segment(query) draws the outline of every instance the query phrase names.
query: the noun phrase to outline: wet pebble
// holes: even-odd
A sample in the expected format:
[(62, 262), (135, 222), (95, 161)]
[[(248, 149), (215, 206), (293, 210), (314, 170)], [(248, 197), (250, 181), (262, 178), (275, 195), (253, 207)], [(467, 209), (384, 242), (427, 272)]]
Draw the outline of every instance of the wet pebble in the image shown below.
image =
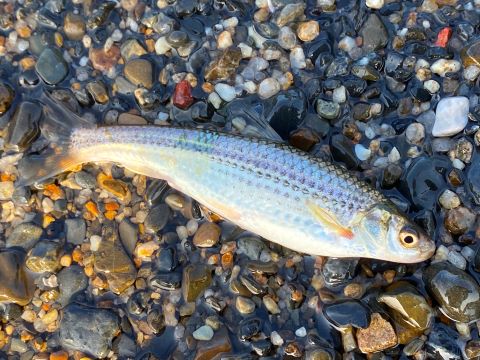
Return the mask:
[(374, 353), (393, 347), (397, 345), (397, 337), (391, 324), (378, 313), (373, 313), (371, 319), (369, 326), (365, 329), (359, 329), (356, 334), (359, 350), (364, 353)]
[(25, 264), (25, 255), (19, 251), (13, 250), (4, 250), (0, 252), (0, 301), (6, 303), (15, 303), (23, 306), (29, 303), (33, 296), (34, 287), (33, 280), (26, 271)]
[(59, 50), (52, 48), (46, 48), (41, 54), (35, 66), (35, 68), (39, 76), (47, 83), (53, 85), (60, 83), (66, 76), (68, 72), (68, 66)]
[(9, 85), (4, 83), (0, 83), (0, 115), (3, 115), (10, 107), (13, 101), (14, 97), (15, 94), (13, 90)]
[(467, 124), (468, 120), (469, 102), (468, 98), (459, 96), (461, 97), (451, 97), (443, 99), (437, 104), (435, 122), (432, 131), (432, 135), (436, 137), (449, 136), (454, 135), (463, 130)]
[[(90, 308), (75, 304), (72, 304), (65, 308), (59, 330), (59, 338), (61, 343), (66, 349), (77, 350), (98, 358), (106, 357), (111, 348), (112, 340), (119, 330), (119, 322), (117, 316), (112, 311), (103, 309)], [(95, 331), (90, 330), (95, 328)]]
[(170, 208), (165, 204), (161, 204), (151, 209), (146, 218), (144, 222), (145, 227), (147, 231), (154, 233), (161, 231), (167, 223), (171, 213)]
[(57, 275), (57, 279), (59, 287), (60, 296), (58, 301), (62, 306), (66, 306), (75, 295), (80, 293), (87, 288), (88, 284), (88, 278), (81, 267), (77, 265), (72, 265), (61, 270)]
[(43, 232), (42, 228), (32, 223), (22, 223), (15, 227), (11, 233), (6, 240), (6, 247), (21, 247), (27, 250), (31, 248), (40, 238)]
[(215, 246), (218, 242), (220, 237), (221, 231), (220, 227), (214, 223), (206, 222), (201, 225), (196, 232), (193, 241), (194, 245), (200, 247), (211, 247)]
[(210, 326), (206, 325), (204, 325), (199, 328), (193, 332), (193, 336), (196, 340), (203, 341), (208, 341), (212, 339), (214, 335), (214, 331), (213, 330)]
[(364, 304), (359, 301), (353, 300), (346, 300), (338, 303), (327, 305), (323, 308), (324, 313), (327, 319), (333, 323), (336, 327), (345, 327), (351, 325), (357, 328), (366, 328), (369, 326), (371, 318), (371, 312)]
[(443, 312), (449, 317), (455, 321), (464, 322), (470, 322), (480, 319), (480, 289), (474, 279), (465, 272), (446, 262), (440, 262), (429, 266), (423, 273), (423, 278), (429, 292), (440, 306)]
[(460, 235), (466, 232), (473, 226), (476, 216), (469, 209), (464, 207), (458, 206), (448, 211), (444, 221), (446, 229), (451, 233), (455, 235)]
[(61, 244), (58, 242), (43, 240), (37, 243), (30, 251), (27, 257), (26, 266), (32, 271), (37, 273), (48, 272), (56, 272), (60, 265), (59, 260), (60, 260)]
[(124, 70), (124, 74), (127, 79), (135, 85), (139, 86), (143, 86), (149, 89), (153, 86), (153, 68), (151, 62), (145, 59), (132, 59), (125, 65)]
[(266, 78), (259, 84), (258, 93), (258, 94), (261, 98), (266, 99), (270, 98), (275, 95), (280, 91), (281, 87), (278, 81), (274, 78)]
[(85, 22), (82, 16), (70, 12), (65, 15), (64, 21), (64, 31), (67, 36), (70, 40), (74, 40), (77, 41), (82, 39), (85, 33), (86, 29)]
[(77, 245), (83, 243), (86, 236), (86, 224), (84, 219), (78, 218), (73, 218), (71, 219), (66, 219), (64, 225), (65, 232), (66, 236), (66, 241), (73, 244)]

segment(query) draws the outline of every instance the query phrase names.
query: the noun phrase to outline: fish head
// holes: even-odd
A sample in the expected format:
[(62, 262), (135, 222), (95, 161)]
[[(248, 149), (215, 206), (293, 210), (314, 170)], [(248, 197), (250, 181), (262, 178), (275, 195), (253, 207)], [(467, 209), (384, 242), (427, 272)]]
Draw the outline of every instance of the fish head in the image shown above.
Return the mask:
[(425, 232), (417, 225), (408, 219), (408, 217), (398, 211), (392, 203), (380, 203), (375, 205), (362, 215), (355, 228), (356, 237), (360, 238), (364, 246), (365, 256), (366, 257), (401, 263), (417, 263), (428, 259), (435, 253), (435, 244)]

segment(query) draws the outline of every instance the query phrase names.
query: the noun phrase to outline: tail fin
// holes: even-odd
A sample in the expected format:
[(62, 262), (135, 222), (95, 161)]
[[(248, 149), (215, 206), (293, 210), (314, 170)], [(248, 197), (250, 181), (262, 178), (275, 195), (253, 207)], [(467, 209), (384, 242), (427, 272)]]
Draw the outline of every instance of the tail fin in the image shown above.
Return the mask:
[(18, 166), (19, 174), (19, 178), (15, 185), (20, 186), (24, 186), (42, 182), (73, 167), (83, 163), (83, 160), (69, 150), (71, 132), (76, 128), (91, 128), (96, 126), (57, 103), (61, 100), (56, 100), (46, 93), (43, 93), (40, 99), (44, 106), (44, 118), (41, 128), (42, 134), (50, 143), (50, 147), (38, 155), (30, 155), (21, 159)]

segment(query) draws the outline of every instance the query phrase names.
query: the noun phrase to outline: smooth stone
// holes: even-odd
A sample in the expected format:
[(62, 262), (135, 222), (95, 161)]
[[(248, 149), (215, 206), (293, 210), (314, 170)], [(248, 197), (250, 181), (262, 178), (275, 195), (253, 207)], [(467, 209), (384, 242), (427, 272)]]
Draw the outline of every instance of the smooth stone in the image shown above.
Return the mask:
[(64, 225), (64, 229), (66, 236), (66, 242), (76, 245), (82, 244), (84, 242), (86, 235), (86, 224), (84, 219), (80, 218), (75, 218), (71, 219), (66, 219)]
[(348, 138), (341, 134), (334, 134), (330, 140), (330, 144), (332, 156), (334, 160), (345, 164), (348, 169), (357, 169), (360, 163), (354, 152), (354, 143)]
[(15, 188), (14, 186), (14, 182), (12, 181), (2, 181), (4, 182), (0, 182), (0, 201), (10, 200), (12, 197), (14, 193)]
[(219, 83), (215, 85), (215, 90), (218, 94), (224, 101), (229, 102), (235, 99), (236, 95), (235, 89), (234, 87), (227, 84), (221, 83)]
[(456, 60), (440, 59), (436, 61), (431, 65), (430, 70), (434, 73), (440, 75), (441, 77), (445, 77), (447, 73), (453, 73), (458, 72), (461, 68), (461, 63)]
[(397, 345), (397, 336), (391, 324), (387, 321), (378, 313), (373, 313), (371, 319), (369, 326), (365, 329), (358, 329), (356, 335), (359, 349), (363, 353), (374, 353), (388, 349)]
[(7, 84), (3, 83), (0, 83), (0, 115), (2, 115), (6, 112), (7, 112), (11, 105), (14, 99), (15, 93), (11, 87)]
[(77, 184), (80, 186), (85, 189), (91, 189), (95, 187), (96, 185), (96, 180), (94, 176), (89, 173), (84, 171), (80, 171), (80, 172), (75, 173), (74, 177)]
[(0, 253), (0, 302), (11, 303), (15, 303), (22, 306), (27, 305), (32, 299), (35, 287), (32, 280), (25, 269), (25, 256), (22, 252), (15, 250), (2, 250)]
[(105, 85), (102, 81), (98, 80), (95, 80), (88, 83), (85, 88), (86, 90), (91, 96), (95, 102), (103, 105), (104, 104), (108, 103), (109, 99), (108, 91)]
[(371, 317), (371, 312), (362, 302), (355, 300), (349, 300), (326, 305), (323, 308), (323, 312), (328, 321), (338, 327), (353, 326), (357, 328), (366, 328), (369, 326)]
[(310, 21), (303, 22), (298, 26), (297, 31), (297, 35), (299, 39), (305, 42), (308, 42), (313, 40), (319, 35), (320, 31), (320, 27), (318, 22), (314, 20), (310, 20)]
[(254, 312), (255, 310), (255, 304), (252, 300), (245, 297), (239, 296), (237, 296), (236, 301), (236, 307), (238, 311), (242, 314), (249, 314)]
[(55, 272), (60, 266), (60, 262), (61, 244), (58, 242), (43, 240), (38, 242), (30, 251), (27, 257), (26, 266), (32, 271), (37, 273), (50, 272)]
[(42, 52), (37, 61), (35, 68), (39, 76), (47, 83), (53, 85), (60, 83), (67, 75), (69, 70), (68, 65), (65, 61), (60, 51), (56, 49), (52, 48), (45, 48)]
[(77, 265), (73, 265), (63, 268), (57, 275), (57, 280), (59, 287), (59, 291), (60, 295), (57, 301), (63, 306), (68, 305), (73, 297), (81, 292), (87, 288), (89, 283), (89, 280), (84, 271), (83, 268)]
[(232, 345), (229, 336), (228, 330), (223, 326), (217, 331), (216, 331), (212, 339), (208, 341), (202, 341), (197, 344), (194, 360), (209, 360), (214, 359), (218, 356), (223, 353), (229, 353), (232, 349)]
[(295, 20), (304, 15), (305, 8), (305, 4), (301, 3), (290, 3), (283, 7), (278, 16), (276, 19), (276, 24), (281, 27)]
[(425, 345), (426, 352), (428, 357), (434, 359), (438, 359), (459, 360), (463, 359), (461, 350), (458, 344), (459, 338), (459, 334), (451, 328), (443, 323), (437, 322), (433, 326)]
[(105, 274), (110, 290), (117, 294), (121, 293), (134, 283), (137, 273), (136, 268), (125, 251), (120, 240), (116, 227), (112, 225), (103, 226), (102, 239), (99, 248), (95, 255), (94, 266), (95, 271)]
[(113, 337), (119, 332), (119, 321), (117, 315), (110, 310), (93, 308), (89, 308), (81, 305), (71, 304), (65, 308), (58, 332), (61, 345), (67, 349), (82, 352), (97, 358), (102, 358), (106, 357), (111, 348)]
[(33, 141), (37, 138), (40, 133), (39, 124), (42, 114), (42, 109), (37, 104), (27, 101), (23, 101), (17, 107), (7, 127), (7, 132), (5, 138), (5, 148), (10, 150), (19, 151), (23, 151), (28, 148)]
[(176, 31), (173, 31), (167, 35), (166, 40), (172, 47), (177, 48), (186, 44), (189, 40), (188, 34), (186, 32), (182, 31), (174, 30)]
[(202, 341), (208, 341), (212, 339), (214, 335), (214, 331), (213, 330), (210, 326), (206, 325), (204, 325), (199, 328), (192, 333), (193, 337), (197, 340)]
[(140, 57), (147, 54), (147, 52), (144, 48), (139, 42), (138, 40), (134, 39), (129, 39), (122, 43), (120, 50), (121, 55), (125, 62), (127, 62), (132, 59), (135, 58)]
[(211, 269), (207, 265), (201, 264), (191, 264), (184, 268), (183, 272), (182, 289), (183, 298), (187, 302), (195, 301), (210, 285), (212, 280)]
[(71, 40), (77, 41), (82, 39), (85, 33), (86, 29), (85, 21), (82, 16), (75, 14), (69, 11), (65, 16), (64, 21), (64, 25), (63, 29), (67, 37)]
[(240, 339), (240, 340), (244, 341), (249, 340), (261, 332), (263, 325), (263, 323), (261, 319), (256, 317), (251, 317), (241, 321), (238, 327), (238, 335)]
[(356, 272), (356, 268), (358, 264), (358, 259), (345, 259), (335, 258), (329, 257), (325, 263), (322, 269), (322, 273), (324, 277), (327, 284), (334, 286), (344, 284), (349, 281), (354, 277)]
[(195, 234), (193, 240), (193, 244), (198, 247), (212, 247), (216, 245), (219, 241), (221, 232), (221, 228), (216, 224), (212, 222), (206, 222), (201, 225)]
[(475, 224), (476, 214), (467, 208), (459, 206), (455, 208), (448, 211), (445, 217), (444, 223), (447, 230), (451, 233), (455, 235), (461, 235), (465, 233)]
[(170, 208), (165, 204), (160, 204), (151, 209), (146, 218), (144, 222), (145, 228), (148, 231), (152, 233), (156, 233), (162, 230), (166, 225), (171, 214)]
[(278, 37), (278, 44), (284, 49), (289, 50), (293, 49), (296, 46), (297, 42), (296, 38), (297, 39), (296, 35), (290, 27), (286, 26), (285, 26), (280, 29)]
[(125, 65), (124, 70), (124, 74), (127, 79), (135, 85), (139, 86), (143, 86), (149, 90), (153, 85), (153, 70), (151, 62), (145, 59), (132, 59)]
[(223, 52), (218, 58), (214, 60), (209, 64), (205, 70), (205, 79), (208, 81), (222, 80), (226, 80), (234, 76), (237, 69), (242, 58), (242, 53), (240, 49), (235, 47), (230, 47)]
[(440, 195), (439, 200), (440, 205), (444, 208), (448, 210), (453, 209), (457, 207), (461, 204), (460, 200), (457, 194), (451, 190), (447, 189)]
[(259, 260), (260, 256), (262, 252), (266, 247), (265, 243), (261, 240), (257, 238), (253, 237), (243, 237), (237, 240), (237, 253), (246, 255), (249, 259), (254, 260)]
[(318, 114), (319, 115), (324, 118), (329, 120), (333, 120), (337, 118), (340, 114), (340, 105), (337, 103), (326, 101), (322, 99), (318, 99), (316, 103), (316, 110)]
[(443, 98), (437, 105), (435, 122), (432, 131), (432, 135), (436, 137), (449, 136), (457, 134), (464, 129), (468, 122), (469, 102), (468, 98), (461, 96), (457, 97), (453, 97)]
[(131, 223), (128, 219), (125, 219), (120, 222), (119, 227), (119, 233), (120, 239), (128, 255), (131, 257), (134, 253), (137, 241), (138, 241), (138, 235), (139, 231), (137, 225)]
[(409, 144), (416, 145), (420, 145), (423, 141), (425, 137), (425, 128), (423, 124), (417, 123), (412, 123), (406, 128), (405, 133), (406, 139)]
[(266, 99), (270, 98), (275, 95), (280, 91), (281, 87), (278, 81), (274, 78), (265, 78), (260, 84), (258, 88), (258, 94), (262, 99)]
[(386, 292), (382, 294), (378, 297), (378, 301), (388, 306), (391, 314), (395, 321), (400, 323), (402, 326), (411, 327), (423, 331), (429, 328), (433, 322), (434, 318), (433, 310), (422, 295), (418, 292), (414, 286), (409, 283), (401, 281), (393, 284), (388, 287)]
[(170, 248), (164, 248), (159, 250), (157, 256), (157, 258), (155, 262), (159, 271), (170, 272), (176, 268), (177, 264), (176, 250), (172, 247), (168, 247)]
[(6, 241), (6, 247), (21, 247), (26, 250), (29, 250), (40, 238), (43, 232), (42, 228), (32, 223), (21, 223), (14, 228), (12, 232), (9, 236)]
[(423, 279), (427, 289), (432, 296), (440, 306), (443, 313), (453, 320), (459, 322), (468, 323), (480, 319), (480, 289), (476, 281), (469, 275), (465, 272), (446, 262), (438, 262), (428, 267), (423, 274)]
[(366, 6), (372, 9), (377, 9), (375, 10), (381, 9), (384, 5), (384, 0), (366, 0)]
[(93, 68), (100, 71), (104, 72), (108, 72), (117, 64), (120, 57), (120, 50), (115, 44), (107, 51), (105, 51), (104, 47), (96, 48), (90, 48), (89, 53), (89, 58), (92, 63)]
[(471, 195), (475, 204), (480, 205), (480, 159), (476, 156), (472, 158), (472, 163), (467, 173), (466, 186), (470, 195)]
[(388, 41), (388, 34), (384, 24), (377, 14), (371, 13), (361, 28), (360, 33), (363, 39), (363, 48), (366, 54), (383, 48), (387, 45)]
[(297, 148), (307, 152), (316, 144), (320, 141), (319, 136), (312, 130), (308, 128), (301, 128), (293, 131), (290, 135), (289, 143), (293, 146)]

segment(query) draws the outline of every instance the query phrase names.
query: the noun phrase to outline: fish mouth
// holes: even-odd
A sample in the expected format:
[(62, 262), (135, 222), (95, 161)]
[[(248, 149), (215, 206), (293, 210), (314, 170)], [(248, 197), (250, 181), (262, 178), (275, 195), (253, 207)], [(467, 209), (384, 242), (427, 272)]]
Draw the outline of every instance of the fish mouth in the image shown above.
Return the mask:
[(422, 259), (421, 261), (427, 260), (433, 256), (436, 250), (436, 247), (435, 242), (428, 238), (424, 238), (419, 247), (420, 257)]

